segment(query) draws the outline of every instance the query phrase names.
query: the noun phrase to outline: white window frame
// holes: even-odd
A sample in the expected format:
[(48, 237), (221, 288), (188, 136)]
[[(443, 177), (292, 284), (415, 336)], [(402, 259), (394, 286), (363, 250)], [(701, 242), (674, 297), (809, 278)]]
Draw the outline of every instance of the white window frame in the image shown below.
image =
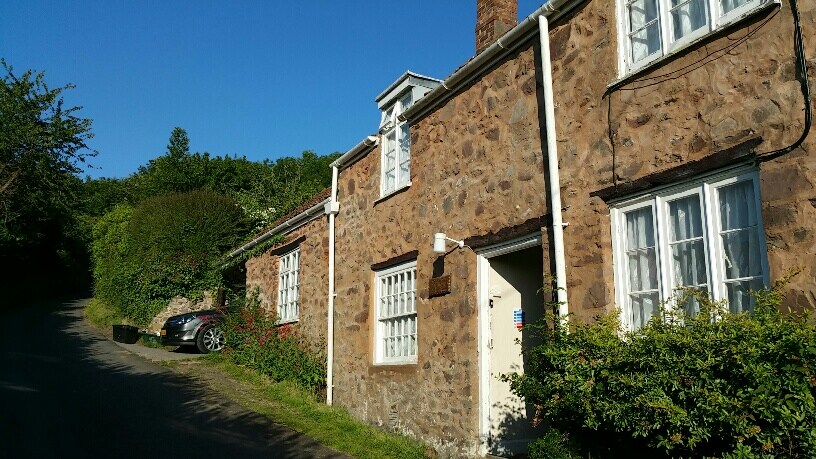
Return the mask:
[(629, 297), (630, 293), (628, 263), (626, 253), (626, 213), (642, 208), (651, 207), (652, 211), (657, 261), (659, 304), (678, 298), (672, 285), (672, 269), (668, 222), (669, 202), (695, 194), (699, 195), (701, 208), (708, 292), (713, 301), (721, 301), (727, 298), (726, 284), (738, 280), (725, 278), (726, 270), (720, 231), (719, 191), (722, 187), (745, 181), (752, 182), (754, 195), (753, 209), (756, 217), (756, 228), (760, 262), (762, 272), (760, 276), (764, 286), (770, 286), (765, 235), (762, 221), (758, 171), (743, 168), (716, 174), (677, 186), (663, 188), (613, 205), (611, 211), (616, 302), (621, 314), (621, 320), (626, 330), (634, 330)]
[[(410, 127), (408, 121), (399, 119), (400, 115), (412, 105), (414, 100), (413, 91), (409, 90), (398, 97), (395, 102), (383, 111), (380, 128), (381, 140), (381, 197), (385, 197), (411, 185), (410, 174)], [(391, 169), (387, 169), (387, 156), (393, 144), (394, 152), (394, 180), (393, 185), (389, 186), (388, 181), (388, 174)], [(407, 165), (407, 171), (403, 172), (403, 165)], [(407, 149), (400, 148), (403, 144), (407, 145)]]
[(278, 286), (277, 319), (279, 324), (297, 322), (299, 319), (299, 301), (300, 247), (280, 256), (279, 263)]
[[(418, 346), (418, 316), (416, 307), (417, 287), (417, 265), (415, 261), (395, 266), (375, 273), (376, 296), (375, 311), (376, 322), (375, 339), (375, 364), (413, 364), (417, 362)], [(407, 284), (403, 291), (387, 291), (387, 282), (397, 280), (401, 276), (405, 276)], [(400, 355), (387, 355), (386, 346), (389, 339), (395, 339), (395, 348)], [(404, 300), (405, 307), (401, 309), (397, 306), (397, 311), (387, 312), (389, 303), (392, 306)], [(408, 352), (404, 353), (398, 348), (404, 339), (407, 339)], [(402, 326), (402, 334), (396, 335), (391, 331)], [(414, 332), (409, 331), (412, 323)]]
[(643, 0), (617, 0), (617, 18), (619, 37), (618, 44), (619, 66), (619, 74), (621, 78), (644, 68), (653, 63), (677, 52), (701, 40), (705, 37), (726, 27), (766, 7), (780, 4), (780, 0), (752, 0), (726, 13), (722, 13), (722, 0), (703, 0), (706, 11), (707, 24), (700, 28), (676, 40), (673, 39), (674, 33), (671, 12), (671, 0), (657, 0), (658, 12), (657, 18), (660, 38), (660, 50), (634, 63), (631, 56), (632, 50), (630, 35), (632, 33), (629, 15), (629, 6)]

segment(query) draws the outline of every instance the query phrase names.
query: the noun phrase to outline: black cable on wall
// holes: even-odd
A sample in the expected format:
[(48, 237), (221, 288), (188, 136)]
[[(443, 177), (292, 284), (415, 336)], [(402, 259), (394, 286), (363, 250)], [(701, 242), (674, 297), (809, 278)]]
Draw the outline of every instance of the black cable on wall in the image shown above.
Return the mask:
[(808, 71), (801, 28), (801, 22), (797, 4), (797, 0), (790, 0), (791, 10), (794, 22), (794, 48), (796, 63), (796, 77), (799, 81), (804, 98), (805, 110), (805, 114), (804, 129), (801, 136), (792, 144), (784, 148), (773, 151), (759, 156), (759, 162), (765, 162), (778, 158), (793, 151), (797, 148), (801, 146), (809, 134), (812, 122), (811, 96), (809, 86)]

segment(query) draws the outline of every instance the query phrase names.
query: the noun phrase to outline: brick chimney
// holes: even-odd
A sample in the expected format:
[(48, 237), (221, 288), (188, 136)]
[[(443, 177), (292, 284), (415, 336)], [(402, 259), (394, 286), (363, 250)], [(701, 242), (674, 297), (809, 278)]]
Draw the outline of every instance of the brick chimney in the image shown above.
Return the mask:
[(476, 54), (478, 54), (492, 44), (500, 37), (516, 25), (518, 10), (517, 0), (477, 0), (477, 17), (475, 30), (476, 42)]

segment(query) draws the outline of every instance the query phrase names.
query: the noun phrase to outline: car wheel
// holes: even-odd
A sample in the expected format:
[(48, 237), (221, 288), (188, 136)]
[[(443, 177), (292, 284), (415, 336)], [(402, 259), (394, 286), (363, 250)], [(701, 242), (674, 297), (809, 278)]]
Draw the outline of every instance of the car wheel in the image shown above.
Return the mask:
[(218, 326), (210, 325), (206, 325), (199, 333), (196, 341), (196, 345), (199, 351), (203, 353), (217, 352), (223, 349), (225, 342), (225, 338), (222, 330)]

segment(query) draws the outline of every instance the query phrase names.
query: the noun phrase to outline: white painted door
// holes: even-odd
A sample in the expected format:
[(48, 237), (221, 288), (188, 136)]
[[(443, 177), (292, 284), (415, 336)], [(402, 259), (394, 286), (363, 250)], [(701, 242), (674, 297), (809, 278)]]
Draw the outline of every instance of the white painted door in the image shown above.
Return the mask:
[(521, 343), (530, 344), (527, 331), (523, 333), (515, 327), (513, 314), (515, 309), (522, 309), (525, 313), (527, 323), (538, 320), (543, 312), (542, 296), (540, 292), (543, 275), (540, 246), (489, 259), (488, 282), (488, 292), (490, 305), (488, 310), (490, 335), (488, 343), (490, 372), (489, 379), (489, 430), (488, 453), (504, 456), (527, 453), (527, 443), (536, 438), (537, 433), (530, 423), (534, 412), (518, 397), (511, 392), (509, 383), (501, 381), (501, 374), (524, 373), (524, 363)]

